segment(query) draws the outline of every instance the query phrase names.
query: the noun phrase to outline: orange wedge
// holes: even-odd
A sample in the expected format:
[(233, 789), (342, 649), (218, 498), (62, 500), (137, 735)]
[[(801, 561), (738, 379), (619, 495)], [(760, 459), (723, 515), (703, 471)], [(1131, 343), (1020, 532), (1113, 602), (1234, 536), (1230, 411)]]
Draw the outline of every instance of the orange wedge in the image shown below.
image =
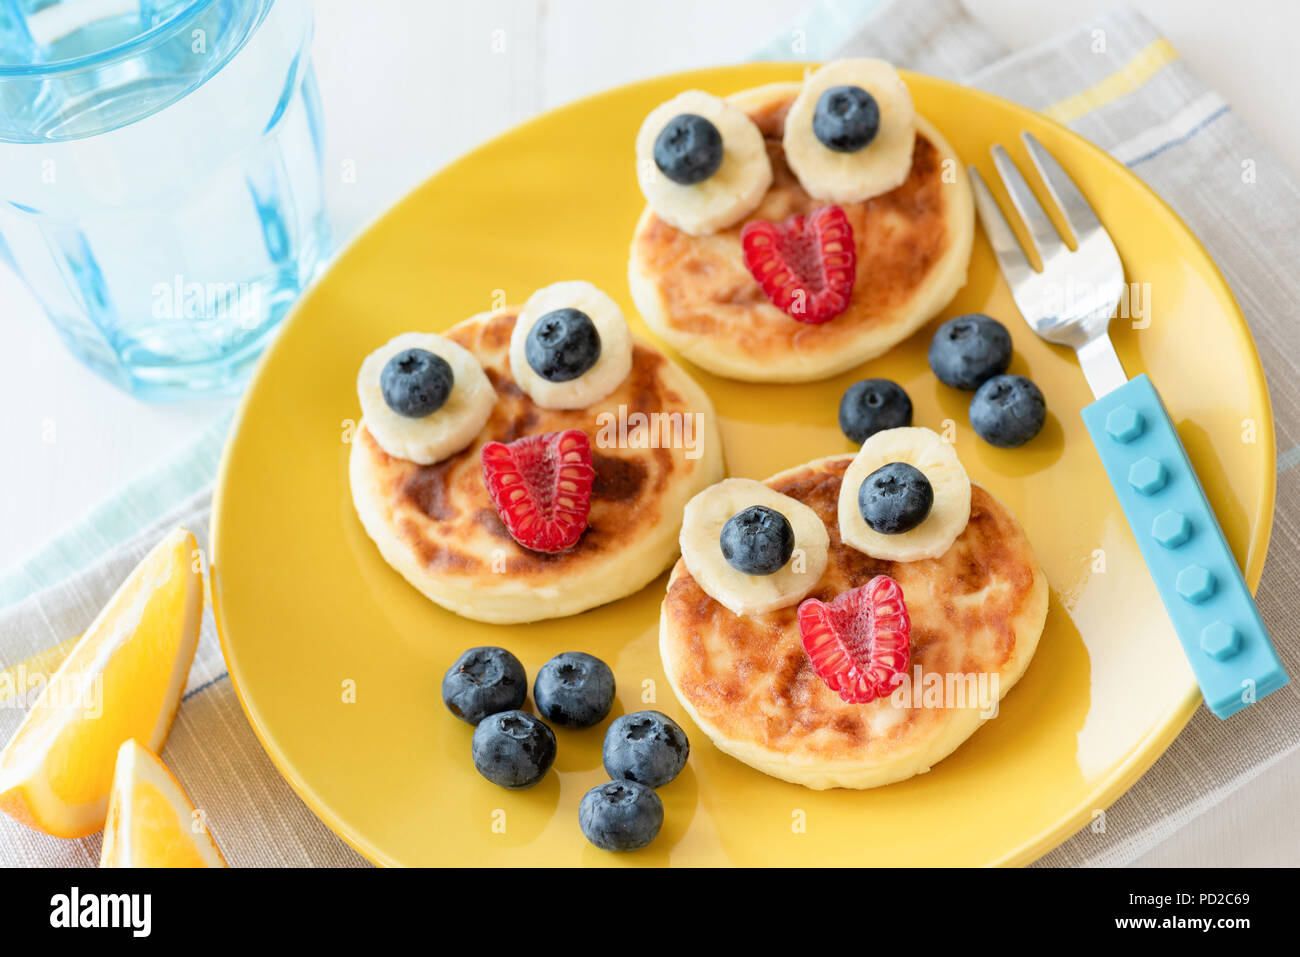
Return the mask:
[(194, 535), (180, 527), (168, 535), (135, 568), (54, 674), (0, 757), (0, 809), (25, 825), (58, 837), (77, 838), (99, 831), (104, 825), (118, 751), (124, 741), (134, 738), (156, 751), (160, 750), (171, 727), (196, 649), (202, 608), (202, 574)]
[(157, 756), (132, 739), (123, 743), (118, 753), (100, 862), (100, 867), (225, 867), (226, 863), (206, 827), (206, 823), (175, 778)]

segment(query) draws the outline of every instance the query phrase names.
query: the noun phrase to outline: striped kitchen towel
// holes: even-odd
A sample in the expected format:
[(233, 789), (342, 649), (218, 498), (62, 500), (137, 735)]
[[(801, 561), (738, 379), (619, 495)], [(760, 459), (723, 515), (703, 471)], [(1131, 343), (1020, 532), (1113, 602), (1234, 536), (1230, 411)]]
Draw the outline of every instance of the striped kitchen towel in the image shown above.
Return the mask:
[[(1108, 14), (1050, 42), (1012, 54), (971, 18), (957, 0), (822, 0), (759, 54), (766, 58), (820, 60), (842, 55), (877, 55), (910, 68), (966, 82), (1041, 110), (1112, 152), (1167, 200), (1205, 243), (1229, 280), (1254, 332), (1270, 383), (1280, 453), (1276, 525), (1257, 599), (1291, 673), (1300, 673), (1300, 597), (1292, 583), (1300, 578), (1300, 354), (1300, 281), (1292, 267), (1300, 250), (1300, 192), (1286, 171), (1214, 92), (1204, 86), (1146, 20), (1125, 10)], [(33, 660), (39, 668), (53, 668), (61, 644), (84, 627), (134, 564), (170, 527), (184, 523), (204, 542), (222, 423), (161, 470), (141, 479), (0, 582), (0, 671)], [(164, 756), (199, 806), (232, 865), (348, 865), (362, 862), (298, 800), (261, 750), (235, 699), (208, 614), (185, 699)], [(1049, 864), (1123, 864), (1134, 859), (1300, 745), (1300, 686), (1294, 684), (1225, 724), (1202, 708), (1166, 755), (1109, 811), (1104, 834), (1085, 829), (1042, 860)], [(33, 833), (0, 816), (0, 865), (91, 864), (97, 860), (99, 837), (66, 842)], [(6, 740), (22, 717), (21, 699), (0, 700), (0, 740)], [(1256, 174), (1249, 183), (1240, 174), (1247, 160)]]

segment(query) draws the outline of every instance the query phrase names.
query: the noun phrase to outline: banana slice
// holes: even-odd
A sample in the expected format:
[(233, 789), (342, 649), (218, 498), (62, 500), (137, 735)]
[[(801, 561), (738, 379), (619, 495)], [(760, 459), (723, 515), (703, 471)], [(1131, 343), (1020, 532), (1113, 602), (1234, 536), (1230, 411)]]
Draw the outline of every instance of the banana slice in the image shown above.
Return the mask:
[[(521, 389), (540, 407), (550, 409), (575, 409), (587, 407), (603, 399), (618, 387), (630, 372), (632, 363), (632, 338), (622, 311), (614, 300), (592, 284), (584, 281), (564, 281), (544, 287), (532, 293), (519, 314), (512, 333), (509, 356), (512, 376)], [(577, 310), (588, 318), (594, 327), (598, 342), (595, 363), (574, 378), (563, 381), (550, 381), (531, 366), (528, 360), (528, 338), (537, 322), (549, 314), (561, 310)]]
[[(951, 444), (927, 428), (905, 427), (881, 431), (868, 438), (844, 474), (838, 504), (838, 519), (841, 538), (844, 543), (876, 559), (906, 562), (937, 557), (945, 553), (965, 527), (969, 519), (971, 503), (970, 481)], [(858, 496), (863, 481), (880, 467), (894, 462), (903, 462), (921, 471), (930, 483), (934, 498), (929, 514), (914, 529), (898, 534), (882, 534), (868, 526), (859, 509)]]
[[(680, 545), (686, 568), (706, 593), (737, 615), (756, 615), (798, 603), (816, 586), (826, 569), (829, 539), (825, 524), (811, 508), (756, 481), (732, 478), (706, 488), (689, 501), (684, 509)], [(794, 531), (794, 552), (785, 565), (771, 575), (750, 575), (735, 569), (722, 554), (721, 533), (729, 518), (755, 505), (771, 508), (785, 516)]]
[[(461, 451), (471, 443), (486, 423), (496, 402), (496, 392), (474, 355), (459, 345), (441, 336), (423, 333), (407, 333), (398, 336), (370, 354), (363, 362), (358, 378), (358, 394), (366, 427), (382, 449), (391, 456), (424, 465), (433, 464)], [(443, 405), (430, 414), (417, 418), (401, 415), (389, 407), (384, 398), (381, 385), (381, 373), (392, 358), (409, 348), (419, 348), (439, 356), (449, 364), (453, 373), (452, 389)]]
[[(910, 171), (915, 134), (915, 114), (910, 92), (892, 65), (877, 59), (847, 59), (830, 62), (809, 76), (787, 114), (783, 142), (786, 161), (804, 189), (813, 198), (834, 203), (859, 202), (889, 191), (904, 183)], [(814, 120), (819, 100), (830, 88), (843, 86), (862, 88), (874, 98), (879, 111), (879, 127), (874, 137), (864, 146), (852, 152), (839, 152), (825, 145), (814, 133)]]
[[(636, 140), (637, 171), (641, 189), (648, 203), (661, 220), (690, 235), (705, 235), (734, 224), (756, 209), (772, 183), (772, 171), (764, 139), (757, 126), (742, 110), (721, 98), (698, 90), (683, 93), (656, 108), (645, 119)], [(723, 152), (721, 162), (711, 175), (699, 182), (685, 184), (672, 181), (657, 165), (654, 157), (656, 141), (669, 123), (681, 115), (699, 116), (709, 121), (721, 136)]]

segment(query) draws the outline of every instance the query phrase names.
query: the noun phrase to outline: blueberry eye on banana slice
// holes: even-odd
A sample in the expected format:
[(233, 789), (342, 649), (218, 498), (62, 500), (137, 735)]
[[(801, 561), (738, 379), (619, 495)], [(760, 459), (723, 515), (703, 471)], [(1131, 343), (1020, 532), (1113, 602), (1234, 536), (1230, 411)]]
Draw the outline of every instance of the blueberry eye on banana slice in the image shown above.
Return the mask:
[(588, 407), (612, 393), (630, 372), (632, 361), (632, 339), (622, 310), (612, 298), (586, 281), (569, 281), (552, 284), (534, 292), (519, 313), (510, 342), (510, 369), (517, 384), (539, 407), (550, 409), (575, 409)]
[(729, 478), (700, 492), (685, 506), (680, 542), (685, 567), (704, 591), (736, 615), (757, 615), (798, 603), (816, 586), (826, 568), (829, 538), (825, 524), (811, 508), (754, 480)]
[(637, 172), (641, 190), (658, 218), (689, 235), (705, 235), (737, 223), (756, 208), (772, 183), (772, 171), (764, 139), (756, 124), (740, 109), (723, 99), (700, 91), (687, 91), (654, 109), (644, 121), (636, 141)]
[(870, 474), (858, 488), (858, 508), (865, 522), (872, 530), (885, 535), (898, 535), (916, 528), (928, 517), (934, 502), (933, 488), (924, 473), (915, 467), (904, 462), (898, 461), (884, 465)]
[(792, 556), (795, 545), (794, 531), (790, 522), (780, 511), (765, 505), (753, 505), (735, 514), (724, 524), (719, 539), (723, 556), (734, 569), (750, 575), (771, 575), (783, 568)]
[(453, 341), (434, 334), (406, 333), (388, 342), (364, 359), (358, 378), (358, 394), (366, 427), (386, 454), (423, 465), (434, 464), (462, 450), (471, 443), (486, 423), (496, 402), (496, 393), (474, 355)]
[(786, 116), (783, 144), (786, 160), (805, 191), (815, 199), (836, 203), (860, 202), (889, 191), (904, 183), (910, 171), (915, 134), (915, 113), (909, 90), (891, 64), (876, 59), (847, 59), (830, 62), (808, 77)]
[(938, 557), (947, 551), (965, 527), (970, 517), (971, 492), (969, 479), (951, 444), (929, 429), (906, 427), (879, 431), (867, 439), (843, 476), (838, 505), (839, 531), (844, 543), (877, 559), (905, 562)]

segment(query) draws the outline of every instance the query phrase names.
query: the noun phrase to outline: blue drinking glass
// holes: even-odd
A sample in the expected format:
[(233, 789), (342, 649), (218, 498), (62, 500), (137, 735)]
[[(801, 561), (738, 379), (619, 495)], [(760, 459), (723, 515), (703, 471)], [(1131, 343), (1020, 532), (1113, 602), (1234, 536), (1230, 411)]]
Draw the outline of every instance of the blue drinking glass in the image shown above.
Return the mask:
[(318, 271), (330, 245), (322, 188), (322, 135), (318, 94), (310, 60), (312, 24), (309, 0), (0, 0), (0, 257), (24, 280), (72, 352), (108, 380), (148, 400), (235, 393), (295, 297)]

